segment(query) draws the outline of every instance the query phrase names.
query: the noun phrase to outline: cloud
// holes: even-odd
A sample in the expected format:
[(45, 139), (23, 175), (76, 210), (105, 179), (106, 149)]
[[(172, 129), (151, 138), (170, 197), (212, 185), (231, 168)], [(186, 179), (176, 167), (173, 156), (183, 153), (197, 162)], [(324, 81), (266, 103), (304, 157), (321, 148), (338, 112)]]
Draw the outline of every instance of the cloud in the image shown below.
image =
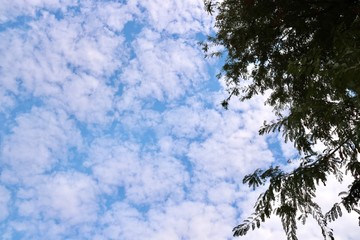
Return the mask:
[(82, 147), (82, 140), (80, 136), (80, 132), (76, 129), (74, 122), (62, 111), (56, 112), (45, 110), (41, 108), (33, 108), (31, 112), (18, 116), (16, 120), (16, 124), (12, 129), (12, 133), (6, 136), (2, 143), (1, 160), (3, 171), (1, 175), (1, 181), (12, 183), (23, 182), (28, 182), (35, 175), (44, 173), (48, 171), (52, 171), (57, 165), (67, 165), (69, 154), (69, 149), (74, 148), (81, 151)]
[(133, 239), (134, 237), (139, 238), (143, 237), (148, 238), (151, 231), (150, 230), (142, 214), (136, 209), (132, 207), (128, 204), (119, 202), (114, 204), (102, 217), (100, 221), (101, 226), (101, 230), (96, 233), (92, 238), (97, 240), (104, 239)]
[(56, 0), (15, 0), (13, 1), (9, 0), (5, 0), (3, 5), (0, 9), (0, 23), (14, 22), (18, 21), (23, 17), (30, 17), (32, 18), (36, 16), (38, 10), (44, 8), (51, 10), (55, 10), (59, 9), (63, 11), (68, 7), (76, 6), (77, 1), (73, 0), (62, 1)]
[(189, 43), (181, 39), (164, 38), (158, 33), (145, 28), (134, 42), (132, 47), (135, 51), (136, 58), (130, 61), (129, 65), (121, 76), (121, 82), (125, 84), (123, 94), (118, 103), (118, 108), (120, 111), (126, 108), (132, 109), (133, 103), (139, 99), (155, 99), (159, 101), (170, 101), (178, 99), (187, 93), (192, 92), (196, 89), (198, 84), (206, 80), (205, 65), (202, 56), (198, 49)]
[(144, 153), (140, 155), (135, 151), (134, 147), (128, 147), (112, 141), (103, 140), (94, 145), (90, 151), (96, 153), (91, 157), (91, 161), (86, 162), (86, 166), (91, 166), (95, 178), (98, 181), (101, 188), (106, 194), (111, 195), (116, 194), (119, 188), (123, 188), (126, 201), (135, 204), (152, 204), (161, 201), (166, 201), (170, 199), (176, 201), (180, 201), (184, 196), (183, 186), (187, 181), (187, 174), (183, 165), (176, 159), (155, 153)]
[(151, 228), (155, 230), (150, 236), (151, 239), (224, 239), (229, 239), (231, 236), (231, 218), (234, 214), (234, 209), (226, 205), (214, 206), (205, 204), (201, 202), (195, 202), (185, 201), (178, 205), (172, 205), (166, 206), (164, 210), (160, 212), (156, 211), (157, 210), (149, 212), (151, 223)]
[(11, 199), (11, 193), (6, 187), (2, 186), (0, 186), (0, 221), (3, 221), (8, 217), (9, 213), (9, 207)]
[[(256, 123), (258, 122), (256, 119), (259, 113), (264, 111), (259, 111), (257, 114), (255, 109), (253, 114), (251, 111), (241, 114), (234, 111), (225, 112), (217, 125), (217, 129), (205, 141), (192, 143), (189, 152), (189, 156), (195, 163), (199, 171), (205, 171), (206, 177), (216, 177), (225, 178), (229, 176), (233, 177), (245, 174), (261, 166), (270, 164), (273, 160), (272, 154), (268, 148), (265, 137), (258, 136)], [(213, 119), (207, 119), (211, 122)]]
[(15, 220), (10, 223), (8, 233), (10, 238), (14, 239), (17, 236), (21, 236), (21, 239), (62, 239), (70, 237), (80, 239), (88, 239), (94, 231), (94, 224), (97, 219), (97, 213), (99, 209), (97, 195), (97, 190), (96, 183), (88, 176), (80, 173), (72, 172), (59, 172), (52, 175), (35, 177), (35, 182), (19, 189), (15, 204), (18, 216)]
[(29, 190), (23, 190), (22, 195), (28, 195), (27, 198), (23, 199), (19, 195), (18, 207), (19, 215), (30, 217), (37, 219), (41, 217), (46, 221), (50, 219), (61, 222), (65, 222), (71, 225), (95, 221), (97, 214), (96, 185), (90, 177), (79, 173), (60, 173), (46, 177), (39, 178), (39, 180), (33, 188)]
[(203, 6), (203, 2), (200, 0), (169, 1), (155, 0), (157, 1), (139, 1), (140, 6), (144, 7), (147, 11), (149, 23), (157, 32), (167, 32), (171, 34), (193, 34), (204, 31), (209, 30), (210, 22), (211, 20), (204, 10)]
[[(110, 80), (111, 76), (124, 64), (129, 54), (124, 45), (125, 37), (119, 34), (126, 22), (132, 19), (132, 15), (128, 13), (122, 17), (115, 17), (123, 12), (129, 11), (126, 7), (122, 7), (118, 4), (107, 6), (113, 9), (110, 13), (106, 13), (100, 4), (93, 4), (84, 10), (84, 15), (69, 14), (62, 18), (57, 18), (56, 14), (46, 9), (39, 10), (40, 14), (35, 21), (29, 21), (27, 29), (12, 29), (1, 33), (3, 43), (0, 51), (4, 57), (0, 73), (3, 79), (1, 86), (4, 95), (9, 98), (9, 104), (11, 107), (11, 96), (38, 97), (53, 108), (62, 108), (75, 116), (79, 121), (94, 123), (105, 123), (108, 115), (112, 110), (112, 100), (116, 91), (117, 84), (113, 86)], [(116, 29), (111, 29), (115, 23), (119, 25)], [(90, 7), (93, 12), (87, 13)]]

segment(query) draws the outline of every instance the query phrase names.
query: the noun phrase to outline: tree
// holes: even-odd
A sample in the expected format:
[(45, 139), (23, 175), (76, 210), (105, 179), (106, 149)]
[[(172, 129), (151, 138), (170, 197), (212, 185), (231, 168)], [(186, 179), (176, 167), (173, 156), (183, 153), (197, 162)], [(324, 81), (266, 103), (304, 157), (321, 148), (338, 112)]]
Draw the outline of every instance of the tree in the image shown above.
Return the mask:
[[(274, 122), (265, 122), (259, 133), (264, 134), (272, 132), (280, 132), (286, 141), (291, 141), (299, 152), (299, 166), (291, 172), (285, 172), (277, 166), (265, 170), (259, 169), (244, 178), (243, 182), (254, 188), (269, 183), (267, 190), (260, 195), (255, 205), (253, 215), (232, 230), (235, 237), (245, 235), (250, 229), (254, 229), (273, 214), (280, 216), (287, 239), (296, 239), (297, 220), (304, 222), (310, 214), (320, 226), (324, 239), (334, 239), (332, 229), (327, 227), (327, 223), (336, 219), (342, 215), (341, 205), (349, 212), (355, 211), (360, 214), (359, 206), (360, 194), (360, 98), (360, 0), (225, 0), (221, 1), (205, 0), (206, 9), (210, 13), (216, 13), (215, 25), (217, 32), (201, 45), (208, 56), (216, 56), (225, 55), (225, 62), (219, 75), (225, 79), (229, 94), (222, 104), (227, 109), (230, 98), (237, 97), (242, 101), (249, 99), (256, 95), (271, 91), (266, 103), (272, 106), (277, 118)], [(314, 200), (316, 188), (321, 183), (325, 184), (329, 176), (334, 175), (341, 183), (344, 173), (351, 175), (353, 180), (347, 191), (343, 192), (339, 200), (327, 213), (323, 213), (320, 207)], [(313, 146), (317, 143), (322, 143), (325, 147), (324, 152), (316, 152)], [(223, 50), (210, 52), (213, 45), (222, 46)]]

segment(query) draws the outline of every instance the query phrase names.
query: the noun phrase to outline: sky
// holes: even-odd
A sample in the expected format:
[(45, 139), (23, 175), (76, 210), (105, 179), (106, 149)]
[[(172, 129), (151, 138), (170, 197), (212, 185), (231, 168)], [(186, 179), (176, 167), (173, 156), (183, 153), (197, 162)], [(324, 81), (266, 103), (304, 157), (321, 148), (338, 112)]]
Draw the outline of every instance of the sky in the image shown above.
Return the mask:
[[(265, 96), (259, 96), (247, 102), (231, 101), (229, 110), (224, 110), (220, 103), (227, 96), (225, 83), (214, 76), (220, 71), (222, 59), (206, 59), (198, 43), (214, 32), (214, 17), (205, 12), (202, 0), (31, 0), (2, 0), (0, 10), (0, 239), (94, 239), (207, 240), (232, 239), (232, 228), (251, 214), (254, 203), (264, 188), (253, 191), (242, 183), (242, 178), (256, 169), (283, 163), (295, 157), (296, 153), (291, 144), (285, 144), (277, 134), (258, 136), (258, 130), (263, 122), (275, 118), (271, 108), (264, 105)], [(329, 225), (335, 230), (336, 239), (357, 239), (360, 234), (357, 218), (345, 213), (341, 219)], [(280, 220), (274, 216), (260, 228), (239, 239), (285, 239)], [(317, 196), (319, 203), (328, 210), (338, 198), (337, 194), (345, 188), (331, 180), (326, 188), (320, 187)], [(298, 226), (299, 239), (321, 239), (321, 229), (310, 218), (306, 224)]]

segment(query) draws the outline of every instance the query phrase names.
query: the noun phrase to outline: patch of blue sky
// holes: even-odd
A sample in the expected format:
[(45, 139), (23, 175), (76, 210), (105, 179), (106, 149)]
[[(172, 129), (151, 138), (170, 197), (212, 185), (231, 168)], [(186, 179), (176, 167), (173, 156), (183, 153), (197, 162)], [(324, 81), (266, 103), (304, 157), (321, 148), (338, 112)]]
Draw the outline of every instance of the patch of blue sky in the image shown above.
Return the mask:
[(57, 20), (61, 20), (64, 19), (65, 14), (62, 9), (55, 8), (53, 9), (43, 8), (36, 10), (36, 18), (32, 20), (40, 19), (39, 18), (43, 17), (44, 13), (48, 13), (52, 15), (54, 15)]
[(64, 14), (62, 10), (60, 9), (53, 9), (41, 8), (36, 10), (35, 15), (22, 15), (18, 16), (12, 20), (0, 24), (0, 32), (5, 31), (9, 29), (26, 29), (24, 30), (30, 29), (29, 23), (30, 23), (39, 19), (43, 16), (44, 12), (46, 12), (54, 15), (57, 20), (60, 20), (64, 18)]
[(143, 109), (150, 109), (155, 111), (161, 113), (168, 109), (167, 101), (161, 101), (157, 99), (152, 98), (148, 98), (144, 101), (143, 102)]
[[(208, 58), (209, 60), (206, 65), (206, 71), (209, 77), (209, 80), (207, 81), (207, 85), (206, 85), (208, 89), (213, 91), (217, 91), (221, 88), (220, 83), (217, 77), (218, 74), (221, 73), (221, 67), (225, 64), (226, 58), (227, 56), (225, 52), (224, 53), (214, 59), (215, 58), (208, 57), (204, 52), (204, 58)], [(197, 39), (199, 46), (203, 50), (205, 50), (202, 45), (203, 42), (204, 44), (207, 40), (207, 35), (203, 33), (200, 32), (196, 34), (195, 38)], [(211, 53), (211, 50), (209, 50), (209, 53)]]
[(61, 20), (64, 19), (64, 12), (60, 9), (55, 9), (54, 11), (50, 11), (50, 13), (54, 15), (57, 20)]
[[(111, 3), (116, 2), (116, 3), (125, 4), (129, 2), (129, 0), (94, 0), (94, 2), (106, 3), (107, 2)], [(78, 0), (78, 2), (80, 1), (81, 3), (81, 0)]]
[(122, 33), (125, 37), (128, 42), (132, 42), (139, 33), (140, 33), (144, 26), (145, 25), (136, 20), (132, 21), (128, 21), (124, 26)]
[(81, 135), (86, 142), (84, 143), (90, 144), (95, 138), (94, 132), (90, 129), (88, 124), (80, 121), (73, 115), (70, 115), (69, 118), (71, 120), (75, 123), (76, 128), (80, 131)]
[(281, 146), (281, 144), (279, 140), (276, 136), (275, 134), (272, 135), (267, 137), (266, 140), (267, 143), (269, 147), (269, 149), (272, 153), (275, 161), (274, 164), (287, 164), (287, 163), (289, 159), (285, 158), (282, 151)]
[(110, 194), (104, 194), (100, 196), (100, 200), (98, 201), (102, 202), (99, 204), (100, 208), (100, 213), (102, 214), (108, 211), (115, 203), (123, 201), (126, 199), (126, 188), (123, 186), (117, 186), (116, 189), (115, 194), (113, 193), (109, 195)]
[(66, 62), (68, 63), (66, 65), (68, 69), (72, 71), (72, 73), (77, 74), (83, 73), (88, 74), (90, 74), (89, 70), (84, 69), (70, 62)]
[(137, 210), (138, 212), (142, 214), (143, 217), (147, 217), (146, 216), (145, 214), (151, 209), (152, 205), (153, 205), (155, 204), (141, 203), (130, 203), (130, 206)]
[(8, 239), (17, 240), (26, 239), (27, 234), (26, 233), (25, 231), (17, 231), (14, 229), (11, 230), (11, 233), (9, 233), (9, 230), (5, 229), (3, 229), (5, 230), (1, 232), (5, 234), (3, 235), (0, 235), (1, 236), (4, 238), (2, 239)]
[(14, 19), (10, 21), (5, 22), (0, 24), (0, 32), (2, 32), (6, 31), (10, 29), (21, 29), (26, 30), (31, 28), (29, 25), (30, 22), (37, 19), (31, 16), (21, 15), (23, 16), (18, 16)]
[(93, 174), (90, 168), (86, 166), (84, 166), (85, 161), (88, 160), (88, 154), (80, 150), (75, 147), (70, 147), (68, 148), (67, 149), (67, 154), (63, 153), (64, 156), (66, 156), (66, 160), (62, 155), (58, 160), (57, 158), (57, 163), (48, 171), (47, 171), (43, 174), (48, 174), (48, 175), (57, 173), (62, 172), (74, 171), (83, 173), (89, 175)]
[[(108, 127), (103, 128), (101, 134), (100, 132), (99, 136), (106, 137), (114, 139), (119, 139), (117, 140), (125, 141), (130, 139), (130, 131), (124, 127), (121, 121), (115, 120), (113, 121), (106, 126)], [(93, 135), (87, 142), (88, 144), (92, 142), (95, 138), (95, 135)]]
[[(175, 157), (180, 160), (183, 166), (184, 166), (187, 173), (189, 174), (189, 175), (191, 179), (194, 175), (194, 163), (190, 160), (188, 156), (181, 154), (182, 155), (178, 154), (180, 155), (175, 155)], [(186, 188), (185, 184), (184, 187)]]
[(71, 15), (77, 15), (81, 13), (81, 7), (79, 3), (79, 0), (77, 5), (67, 6), (66, 10), (66, 14)]
[(202, 42), (206, 40), (207, 39), (207, 35), (201, 32), (197, 32), (195, 35), (195, 39), (199, 42)]
[(129, 21), (125, 24), (123, 29), (121, 33), (124, 37), (125, 35), (126, 44), (128, 47), (129, 55), (129, 59), (133, 59), (136, 58), (135, 48), (133, 50), (132, 43), (139, 33), (140, 33), (144, 26), (145, 25), (138, 21), (133, 20), (135, 21)]
[(206, 82), (205, 89), (206, 89), (210, 91), (217, 91), (221, 89), (221, 86), (216, 76), (220, 71), (221, 70), (217, 67), (212, 66), (214, 65), (208, 64), (207, 63), (206, 69), (207, 67), (207, 71), (210, 77), (211, 78), (207, 81)]
[(119, 80), (123, 71), (121, 68), (118, 68), (112, 73), (110, 77), (106, 79), (106, 84), (109, 86), (116, 88), (116, 91), (115, 96), (120, 96), (122, 95), (124, 86)]
[(142, 145), (143, 149), (153, 149), (153, 146), (157, 145), (156, 144), (156, 139), (157, 135), (154, 129), (148, 128), (140, 128), (140, 129), (132, 131), (131, 135)]
[[(13, 116), (12, 118), (9, 114), (1, 113), (0, 114), (0, 146), (2, 146), (5, 137), (6, 137), (10, 135), (14, 126), (16, 126), (16, 121), (15, 123)], [(2, 168), (0, 165), (0, 173)]]
[(12, 127), (14, 126), (16, 117), (20, 115), (25, 113), (29, 113), (34, 107), (39, 107), (43, 106), (43, 100), (40, 98), (36, 97), (32, 95), (24, 96), (22, 97), (11, 94), (16, 99), (15, 104), (14, 106), (11, 106), (11, 109), (7, 109), (6, 114), (4, 113), (0, 113), (0, 119), (2, 123), (0, 126), (0, 132), (7, 134), (11, 132)]

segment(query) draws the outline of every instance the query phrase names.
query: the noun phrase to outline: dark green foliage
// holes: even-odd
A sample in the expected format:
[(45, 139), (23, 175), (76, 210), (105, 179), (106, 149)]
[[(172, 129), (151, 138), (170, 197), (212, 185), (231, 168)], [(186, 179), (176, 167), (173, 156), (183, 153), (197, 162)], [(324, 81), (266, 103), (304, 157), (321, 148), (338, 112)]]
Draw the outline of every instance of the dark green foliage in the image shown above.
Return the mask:
[[(292, 141), (302, 157), (299, 167), (291, 172), (284, 172), (278, 167), (272, 167), (267, 170), (257, 170), (252, 174), (245, 176), (244, 182), (254, 189), (268, 182), (269, 186), (265, 192), (259, 196), (252, 216), (234, 229), (234, 236), (244, 236), (250, 229), (254, 229), (273, 214), (278, 215), (281, 219), (288, 239), (296, 239), (297, 219), (304, 224), (309, 214), (317, 221), (322, 231), (324, 238), (333, 239), (332, 230), (327, 227), (327, 222), (333, 221), (342, 215), (341, 205), (349, 212), (354, 211), (360, 214), (359, 206), (360, 194), (360, 164), (359, 160), (360, 140), (360, 0), (224, 0), (219, 2), (212, 0), (205, 0), (208, 12), (217, 14), (216, 21), (217, 33), (201, 45), (208, 56), (226, 55), (226, 60), (219, 77), (224, 77), (230, 95), (221, 103), (226, 109), (231, 98), (237, 97), (242, 101), (267, 91), (271, 93), (266, 103), (273, 107), (278, 120), (265, 124), (258, 133), (280, 132), (286, 141)], [(325, 184), (329, 176), (333, 174), (341, 183), (344, 169), (345, 173), (353, 176), (353, 182), (330, 211), (324, 215), (314, 200), (316, 188), (320, 183)], [(320, 154), (313, 149), (315, 143), (322, 143), (326, 148)], [(214, 45), (223, 46), (224, 51), (210, 52)]]

